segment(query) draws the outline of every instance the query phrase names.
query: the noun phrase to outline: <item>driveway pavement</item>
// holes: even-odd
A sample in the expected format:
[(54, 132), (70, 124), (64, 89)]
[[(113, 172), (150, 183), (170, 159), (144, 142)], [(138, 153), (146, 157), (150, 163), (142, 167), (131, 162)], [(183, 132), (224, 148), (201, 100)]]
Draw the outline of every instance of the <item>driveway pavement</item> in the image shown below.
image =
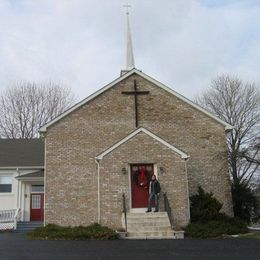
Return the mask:
[(260, 240), (246, 239), (229, 239), (193, 240), (189, 239), (181, 240), (126, 240), (104, 241), (49, 241), (29, 240), (22, 234), (0, 233), (0, 260), (29, 259), (39, 260), (44, 259), (49, 260), (53, 259), (57, 260), (76, 259), (113, 259), (132, 260), (136, 259), (140, 260), (144, 259), (155, 260), (173, 259), (208, 260), (215, 259), (242, 260), (260, 259)]

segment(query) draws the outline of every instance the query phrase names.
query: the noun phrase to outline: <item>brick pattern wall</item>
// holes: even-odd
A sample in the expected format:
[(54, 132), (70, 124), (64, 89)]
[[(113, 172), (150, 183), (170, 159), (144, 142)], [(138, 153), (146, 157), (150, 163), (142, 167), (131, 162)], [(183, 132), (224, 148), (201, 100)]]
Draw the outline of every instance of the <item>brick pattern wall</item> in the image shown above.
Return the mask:
[(103, 224), (115, 227), (120, 223), (122, 209), (122, 194), (125, 193), (127, 198), (128, 208), (131, 207), (131, 194), (130, 189), (131, 185), (130, 176), (130, 169), (126, 175), (122, 175), (122, 167), (130, 168), (128, 166), (137, 162), (142, 163), (153, 163), (158, 168), (163, 167), (165, 172), (162, 175), (158, 170), (158, 179), (161, 185), (161, 190), (160, 209), (164, 210), (162, 193), (166, 192), (172, 208), (174, 217), (174, 222), (176, 226), (185, 226), (189, 220), (189, 215), (187, 195), (187, 180), (185, 168), (185, 162), (178, 154), (146, 134), (144, 133), (139, 133), (125, 144), (120, 146), (101, 160), (100, 164), (101, 196), (101, 220)]
[[(97, 221), (97, 171), (94, 157), (126, 136), (135, 129), (134, 100), (133, 96), (122, 95), (121, 91), (133, 91), (133, 79), (137, 80), (138, 90), (149, 90), (151, 94), (138, 97), (139, 115), (139, 125), (146, 128), (191, 156), (187, 164), (188, 168), (189, 191), (192, 195), (200, 184), (206, 191), (212, 191), (217, 198), (223, 203), (223, 210), (232, 216), (232, 209), (230, 187), (227, 171), (227, 156), (224, 127), (218, 123), (167, 92), (137, 75), (132, 75), (97, 97), (50, 127), (46, 134), (46, 196), (45, 215), (46, 223), (55, 223), (63, 225), (87, 225)], [(131, 161), (137, 163), (146, 158), (150, 162), (155, 161), (168, 169), (177, 167), (179, 172), (183, 172), (183, 162), (174, 165), (167, 164), (169, 159), (177, 162), (169, 154), (162, 152), (158, 154), (156, 148), (152, 149), (150, 143), (149, 149), (154, 153), (149, 153), (149, 157), (133, 157), (139, 150), (133, 146), (126, 146), (132, 154)], [(122, 161), (127, 151), (123, 150), (116, 160), (105, 159), (107, 167), (102, 169), (104, 173), (110, 169), (119, 174), (126, 160)], [(174, 199), (176, 215), (176, 225), (181, 225), (187, 221), (186, 210), (181, 199)], [(118, 222), (118, 210), (114, 210), (111, 219), (103, 217), (102, 221), (115, 226)], [(112, 188), (110, 178), (111, 174), (107, 174), (103, 184), (109, 192)], [(173, 178), (168, 184), (164, 180), (167, 191), (173, 187), (172, 193), (176, 189)], [(104, 209), (122, 202), (114, 202), (102, 200)], [(139, 140), (141, 147), (145, 141)], [(169, 177), (168, 173), (161, 178)]]

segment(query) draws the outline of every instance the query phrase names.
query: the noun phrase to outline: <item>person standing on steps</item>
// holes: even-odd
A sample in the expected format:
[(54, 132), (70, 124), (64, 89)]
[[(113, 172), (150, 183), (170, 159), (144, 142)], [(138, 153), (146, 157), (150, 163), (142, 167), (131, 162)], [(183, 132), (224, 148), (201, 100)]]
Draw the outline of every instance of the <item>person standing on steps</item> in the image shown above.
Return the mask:
[(151, 212), (152, 205), (152, 201), (154, 197), (155, 203), (155, 211), (153, 212), (158, 212), (159, 210), (159, 200), (160, 190), (161, 190), (159, 181), (157, 180), (155, 175), (153, 175), (151, 180), (149, 184), (149, 195), (148, 204), (148, 208), (146, 212)]

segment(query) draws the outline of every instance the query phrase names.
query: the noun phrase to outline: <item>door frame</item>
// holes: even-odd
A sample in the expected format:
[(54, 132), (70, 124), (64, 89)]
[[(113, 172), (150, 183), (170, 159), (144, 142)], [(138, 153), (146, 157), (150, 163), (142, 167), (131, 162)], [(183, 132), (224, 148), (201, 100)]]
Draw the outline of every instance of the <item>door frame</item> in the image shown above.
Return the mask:
[[(31, 185), (30, 200), (29, 216), (29, 220), (30, 222), (35, 220), (31, 220), (32, 200), (32, 195), (39, 195), (43, 196), (41, 198), (42, 203), (43, 201), (42, 205), (41, 220), (38, 221), (44, 221), (44, 217), (45, 207), (44, 209), (45, 201), (45, 191), (44, 193), (45, 187), (43, 191), (38, 191), (36, 192), (32, 191), (32, 187), (33, 185)], [(36, 186), (41, 186), (46, 187), (43, 185), (34, 185)]]
[(158, 164), (153, 162), (141, 162), (137, 163), (136, 162), (132, 163), (128, 163), (127, 166), (128, 177), (129, 185), (128, 184), (129, 190), (128, 189), (129, 195), (129, 209), (131, 213), (142, 213), (146, 211), (148, 209), (146, 208), (132, 208), (132, 195), (131, 178), (131, 165), (133, 165), (148, 164), (146, 165), (152, 164), (153, 166), (154, 175), (156, 175), (157, 180), (158, 178)]

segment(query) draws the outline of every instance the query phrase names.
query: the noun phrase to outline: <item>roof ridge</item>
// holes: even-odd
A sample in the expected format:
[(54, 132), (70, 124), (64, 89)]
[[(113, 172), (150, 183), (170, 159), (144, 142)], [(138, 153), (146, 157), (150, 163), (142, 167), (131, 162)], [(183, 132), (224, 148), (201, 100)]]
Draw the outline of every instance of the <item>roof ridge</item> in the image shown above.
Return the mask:
[(233, 129), (233, 126), (232, 126), (211, 113), (187, 98), (170, 88), (139, 70), (138, 71), (135, 67), (133, 69), (124, 74), (102, 88), (98, 90), (84, 99), (73, 106), (58, 116), (41, 127), (39, 130), (40, 133), (46, 132), (48, 127), (60, 120), (75, 110), (84, 105), (96, 97), (112, 87), (118, 83), (132, 75), (132, 74), (136, 74), (142, 77), (161, 88), (190, 105), (196, 109), (200, 111), (224, 126), (225, 126), (225, 130), (229, 131), (229, 130)]

